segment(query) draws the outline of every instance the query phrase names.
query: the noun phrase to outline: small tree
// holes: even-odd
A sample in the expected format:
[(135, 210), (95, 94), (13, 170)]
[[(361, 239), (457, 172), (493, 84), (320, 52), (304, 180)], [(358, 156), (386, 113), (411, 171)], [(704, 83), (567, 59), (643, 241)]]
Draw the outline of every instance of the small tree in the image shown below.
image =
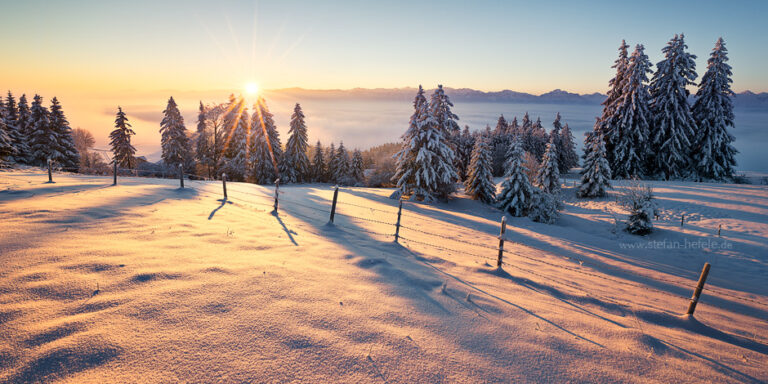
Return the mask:
[(312, 176), (313, 181), (318, 182), (326, 182), (326, 163), (324, 157), (323, 148), (321, 142), (318, 140), (315, 147), (313, 159), (312, 164)]
[(554, 140), (555, 136), (553, 135), (548, 144), (538, 173), (536, 179), (537, 186), (547, 193), (557, 193), (560, 189), (560, 179), (559, 169), (557, 161), (558, 155), (558, 150)]
[(349, 155), (342, 141), (339, 145), (335, 155), (331, 161), (333, 172), (331, 180), (336, 183), (343, 185), (349, 185), (353, 184), (353, 180), (351, 176), (351, 167)]
[(579, 165), (579, 157), (576, 151), (574, 138), (568, 124), (566, 123), (560, 133), (560, 142), (562, 147), (558, 147), (558, 164), (561, 175), (562, 174), (566, 173), (571, 169)]
[(523, 164), (523, 153), (522, 144), (516, 140), (510, 148), (506, 168), (507, 170), (505, 180), (501, 183), (502, 190), (497, 197), (497, 207), (510, 214), (518, 217), (526, 215), (528, 211), (534, 191), (526, 174), (526, 170)]
[(545, 192), (537, 188), (534, 188), (534, 192), (532, 196), (529, 208), (528, 216), (531, 220), (548, 224), (554, 224), (560, 216), (559, 210), (561, 206), (555, 194)]
[(362, 154), (359, 149), (354, 149), (351, 164), (351, 176), (355, 183), (356, 184), (362, 183), (365, 179), (364, 168), (365, 170)]
[(465, 182), (465, 192), (474, 199), (479, 200), (484, 203), (491, 204), (495, 199), (496, 187), (493, 181), (491, 152), (487, 140), (481, 138), (477, 140), (472, 153), (472, 157), (468, 169), (468, 176)]
[(110, 144), (112, 148), (113, 155), (113, 159), (119, 166), (131, 169), (135, 166), (134, 156), (136, 150), (131, 144), (131, 136), (135, 135), (135, 132), (130, 128), (131, 126), (125, 114), (119, 106), (115, 122), (115, 129), (110, 134)]
[[(606, 188), (611, 188), (609, 180), (610, 180), (611, 172), (606, 156), (606, 152), (602, 132), (597, 132), (597, 135), (590, 136), (591, 142), (585, 142), (585, 148), (590, 146), (591, 150), (587, 154), (582, 172), (581, 185), (577, 193), (578, 197), (603, 197), (606, 193)], [(600, 123), (598, 119), (596, 126)]]
[(641, 183), (635, 179), (629, 187), (625, 189), (620, 202), (630, 212), (628, 220), (626, 223), (626, 230), (630, 233), (640, 235), (645, 235), (653, 232), (653, 224), (652, 219), (656, 216), (658, 211), (652, 189), (650, 185)]

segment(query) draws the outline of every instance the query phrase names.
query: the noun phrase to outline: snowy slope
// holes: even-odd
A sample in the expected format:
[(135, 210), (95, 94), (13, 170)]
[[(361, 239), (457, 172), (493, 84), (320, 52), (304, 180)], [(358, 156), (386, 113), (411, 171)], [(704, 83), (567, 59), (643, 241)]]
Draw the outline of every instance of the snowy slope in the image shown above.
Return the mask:
[[(326, 185), (281, 186), (279, 214), (271, 215), (273, 188), (229, 182), (229, 200), (222, 203), (220, 183), (188, 181), (183, 191), (176, 180), (121, 178), (119, 186), (111, 186), (111, 178), (55, 174), (56, 184), (46, 184), (46, 175), (36, 171), (0, 172), (0, 382), (56, 381), (61, 382), (558, 382), (763, 382), (768, 380), (768, 191), (765, 186), (686, 183), (655, 183), (662, 212), (656, 233), (645, 239), (627, 235), (615, 223), (624, 217), (613, 196), (600, 200), (577, 200), (567, 180), (565, 213), (557, 225), (536, 224), (525, 218), (508, 218), (503, 271), (495, 268), (501, 212), (459, 196), (447, 204), (404, 204), (400, 244), (392, 242), (398, 208), (386, 189), (342, 188), (334, 225), (327, 225), (332, 188)], [(712, 263), (712, 271), (694, 319), (681, 317), (704, 261)], [(695, 249), (701, 242), (722, 244), (727, 249)]]

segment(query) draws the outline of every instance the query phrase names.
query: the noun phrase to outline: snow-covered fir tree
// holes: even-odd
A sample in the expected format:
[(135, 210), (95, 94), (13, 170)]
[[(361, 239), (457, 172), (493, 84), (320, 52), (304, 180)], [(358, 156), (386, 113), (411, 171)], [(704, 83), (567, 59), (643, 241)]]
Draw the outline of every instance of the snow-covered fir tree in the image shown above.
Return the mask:
[(629, 210), (629, 216), (626, 225), (626, 230), (630, 233), (640, 235), (645, 235), (653, 232), (653, 218), (657, 215), (658, 211), (652, 189), (649, 185), (641, 183), (635, 180), (624, 191), (622, 196), (619, 201), (625, 208)]
[(299, 104), (296, 103), (290, 122), (289, 137), (286, 144), (285, 156), (284, 154), (285, 172), (281, 178), (286, 182), (296, 183), (309, 181), (311, 177), (311, 172), (309, 160), (307, 153), (308, 143), (307, 127), (304, 121), (305, 117)]
[(537, 186), (547, 193), (557, 193), (560, 189), (560, 176), (558, 162), (558, 148), (554, 141), (556, 136), (553, 135), (546, 148), (539, 171), (536, 177), (536, 182)]
[(507, 132), (512, 138), (516, 137), (520, 135), (520, 126), (518, 122), (516, 115), (508, 125)]
[(686, 177), (690, 172), (692, 142), (696, 129), (696, 125), (688, 101), (689, 92), (686, 87), (693, 84), (697, 76), (695, 69), (695, 60), (696, 56), (686, 52), (687, 46), (684, 41), (684, 34), (674, 37), (662, 51), (666, 57), (657, 64), (657, 70), (654, 74), (650, 84), (651, 108), (654, 119), (651, 129), (651, 146), (656, 150), (650, 161), (650, 173), (661, 176), (665, 179)]
[(528, 143), (528, 151), (535, 155), (538, 160), (541, 160), (545, 151), (546, 151), (546, 146), (549, 140), (549, 136), (546, 131), (543, 127), (540, 117), (537, 117), (537, 119), (532, 125), (529, 132), (526, 136)]
[(336, 172), (335, 168), (335, 164), (333, 160), (336, 155), (336, 150), (335, 145), (332, 141), (330, 145), (326, 150), (325, 157), (326, 162), (325, 175), (324, 177), (326, 181), (330, 183), (334, 183), (333, 176)]
[(547, 224), (554, 224), (560, 216), (559, 210), (562, 205), (555, 194), (548, 193), (538, 188), (534, 188), (529, 207), (528, 216), (531, 220)]
[[(618, 116), (616, 113), (616, 105), (622, 94), (628, 66), (629, 63), (628, 52), (629, 45), (623, 39), (618, 50), (619, 56), (612, 67), (616, 69), (616, 74), (609, 82), (609, 88), (606, 99), (602, 103), (603, 107), (602, 114), (599, 120), (599, 129), (605, 142), (609, 164), (613, 162), (613, 157), (615, 142), (622, 134), (616, 126), (616, 120)], [(587, 154), (591, 148), (587, 148)]]
[(31, 163), (37, 165), (45, 165), (49, 159), (54, 160), (51, 158), (57, 146), (56, 141), (58, 137), (51, 129), (49, 118), (49, 111), (42, 104), (43, 100), (40, 95), (35, 95), (30, 108), (29, 121), (29, 140), (32, 157)]
[(5, 123), (4, 119), (5, 111), (4, 105), (0, 98), (0, 166), (4, 166), (6, 162), (12, 160), (12, 156), (16, 153), (15, 147), (13, 145), (13, 141), (9, 133), (8, 127)]
[(467, 179), (469, 164), (471, 160), (472, 152), (474, 145), (474, 136), (469, 132), (469, 127), (466, 124), (460, 136), (455, 140), (456, 148), (456, 156), (457, 160), (456, 163), (457, 173), (462, 181)]
[(22, 94), (18, 103), (16, 126), (16, 131), (20, 138), (16, 143), (17, 155), (16, 160), (21, 163), (34, 164), (34, 156), (32, 148), (31, 149), (34, 126), (32, 119), (32, 114), (25, 94)]
[(353, 184), (351, 176), (351, 165), (349, 155), (342, 141), (337, 148), (335, 155), (331, 161), (332, 165), (331, 168), (333, 172), (330, 179), (335, 183), (343, 185), (349, 185)]
[(524, 152), (522, 144), (519, 140), (515, 140), (510, 148), (507, 161), (505, 178), (501, 185), (502, 190), (497, 196), (497, 207), (510, 214), (519, 217), (527, 214), (530, 206), (534, 191), (526, 172), (527, 170), (523, 163), (524, 159)]
[(126, 115), (119, 106), (116, 116), (115, 123), (115, 128), (110, 134), (110, 145), (112, 149), (113, 159), (117, 164), (120, 167), (131, 169), (136, 166), (134, 158), (136, 149), (131, 145), (131, 136), (136, 135), (132, 128)]
[(56, 136), (55, 146), (51, 151), (51, 159), (67, 170), (72, 171), (76, 171), (79, 167), (80, 157), (76, 148), (72, 134), (72, 130), (60, 104), (57, 98), (53, 96), (49, 112), (49, 117), (50, 131)]
[(708, 66), (699, 86), (692, 112), (698, 128), (695, 139), (693, 155), (693, 167), (698, 178), (723, 181), (733, 178), (735, 163), (735, 156), (738, 152), (732, 145), (734, 138), (728, 130), (734, 128), (734, 119), (731, 84), (731, 67), (728, 63), (727, 51), (724, 40), (720, 37), (716, 43), (707, 62)]
[(491, 138), (490, 145), (492, 160), (492, 171), (494, 176), (503, 176), (504, 172), (504, 165), (506, 161), (506, 155), (511, 144), (512, 140), (512, 135), (509, 134), (509, 125), (503, 115), (501, 115), (493, 132)]
[(467, 178), (465, 182), (465, 192), (474, 199), (489, 204), (495, 200), (496, 187), (494, 182), (491, 168), (492, 164), (491, 150), (487, 139), (479, 138), (476, 142), (473, 150)]
[(194, 156), (200, 165), (208, 169), (208, 177), (212, 176), (212, 169), (211, 165), (212, 153), (212, 145), (211, 134), (208, 125), (206, 108), (200, 100), (196, 131), (194, 137), (194, 146), (195, 150)]
[(598, 118), (592, 135), (588, 136), (589, 141), (585, 141), (585, 148), (589, 147), (591, 150), (585, 152), (584, 166), (581, 175), (581, 184), (577, 193), (578, 196), (588, 198), (605, 196), (607, 188), (611, 188), (610, 182), (611, 172), (609, 164), (606, 158), (606, 151), (604, 141), (603, 134), (600, 130), (600, 119)]
[(326, 176), (326, 163), (321, 142), (318, 140), (315, 146), (313, 158), (312, 163), (312, 180), (316, 182), (326, 182), (325, 174)]
[(428, 202), (447, 199), (450, 194), (455, 191), (455, 183), (458, 178), (454, 164), (454, 158), (455, 154), (448, 139), (449, 135), (458, 128), (456, 122), (457, 116), (451, 112), (452, 103), (444, 92), (441, 85), (437, 87), (432, 96), (428, 105), (423, 99), (421, 88), (414, 103), (415, 110), (409, 128), (403, 136), (403, 146), (396, 156), (398, 168), (395, 177), (398, 189), (391, 197), (396, 198), (403, 195), (410, 195), (412, 199), (422, 200)]
[(166, 166), (174, 167), (183, 166), (190, 160), (190, 144), (183, 118), (173, 97), (169, 97), (166, 109), (163, 112), (164, 116), (160, 124), (162, 159)]
[(251, 145), (250, 152), (250, 160), (251, 168), (250, 179), (259, 184), (269, 184), (274, 183), (276, 179), (280, 178), (282, 183), (286, 181), (281, 178), (286, 171), (282, 158), (283, 158), (282, 146), (273, 116), (267, 106), (265, 99), (260, 96), (254, 106), (254, 110), (251, 123), (252, 129), (252, 134), (250, 140)]
[(612, 136), (611, 142), (613, 146), (612, 154), (608, 156), (613, 178), (624, 179), (643, 176), (649, 153), (649, 145), (650, 125), (652, 118), (649, 106), (648, 74), (652, 72), (650, 68), (652, 65), (644, 51), (643, 45), (638, 44), (631, 56), (625, 70), (623, 85), (620, 94), (614, 103), (614, 113), (611, 124), (612, 132), (620, 134)]
[(558, 147), (558, 164), (561, 174), (567, 173), (570, 169), (579, 165), (579, 157), (577, 153), (576, 154), (575, 139), (567, 122), (559, 134), (560, 147)]
[(8, 91), (5, 106), (5, 110), (2, 118), (6, 127), (7, 133), (14, 147), (13, 154), (7, 157), (7, 161), (18, 162), (25, 162), (29, 155), (30, 150), (28, 145), (27, 136), (23, 134), (19, 129), (19, 118), (17, 105), (14, 97), (10, 91)]
[[(225, 131), (223, 149), (219, 167), (222, 172), (226, 173), (229, 180), (240, 181), (244, 181), (248, 171), (248, 136), (250, 121), (244, 98), (235, 98), (234, 95), (230, 95), (223, 121), (223, 127)], [(255, 131), (259, 130), (257, 125)]]
[(365, 179), (365, 169), (363, 156), (361, 150), (355, 149), (352, 156), (350, 167), (350, 175), (355, 183), (356, 184), (362, 183)]

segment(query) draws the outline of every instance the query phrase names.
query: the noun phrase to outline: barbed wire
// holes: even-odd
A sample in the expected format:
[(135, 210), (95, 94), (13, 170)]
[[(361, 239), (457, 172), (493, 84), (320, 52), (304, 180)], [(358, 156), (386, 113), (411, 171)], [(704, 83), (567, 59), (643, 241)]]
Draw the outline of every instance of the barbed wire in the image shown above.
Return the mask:
[(464, 254), (484, 259), (494, 261), (494, 262), (498, 259), (490, 257), (469, 252), (465, 250), (458, 250), (442, 246), (429, 243), (407, 238), (399, 235), (399, 238), (406, 241), (431, 247), (449, 252), (453, 252), (459, 254)]
[(488, 249), (498, 250), (498, 247), (493, 246), (489, 246), (489, 245), (456, 238), (444, 235), (433, 233), (401, 224), (400, 226), (402, 230), (403, 229), (409, 230), (417, 232), (431, 236), (453, 241), (457, 242), (471, 245)]

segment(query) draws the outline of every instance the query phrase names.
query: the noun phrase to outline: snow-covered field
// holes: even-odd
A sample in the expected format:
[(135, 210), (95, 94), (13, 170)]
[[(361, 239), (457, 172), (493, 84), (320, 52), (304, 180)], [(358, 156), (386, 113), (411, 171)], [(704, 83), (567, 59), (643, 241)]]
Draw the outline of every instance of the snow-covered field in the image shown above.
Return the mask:
[[(221, 201), (221, 183), (191, 181), (180, 191), (177, 180), (122, 178), (118, 186), (111, 186), (111, 178), (57, 174), (53, 185), (41, 171), (0, 171), (0, 382), (410, 382), (768, 382), (768, 188), (764, 186), (654, 182), (661, 211), (656, 232), (645, 238), (628, 235), (616, 223), (625, 217), (612, 196), (601, 200), (578, 200), (568, 179), (563, 216), (556, 225), (535, 224), (526, 218), (508, 218), (503, 271), (495, 268), (501, 212), (459, 196), (445, 204), (404, 203), (400, 244), (392, 242), (398, 207), (387, 189), (342, 188), (334, 226), (327, 224), (333, 189), (327, 185), (281, 186), (279, 214), (271, 214), (273, 188), (229, 182), (229, 201)], [(681, 317), (705, 261), (713, 267), (694, 318)]]

